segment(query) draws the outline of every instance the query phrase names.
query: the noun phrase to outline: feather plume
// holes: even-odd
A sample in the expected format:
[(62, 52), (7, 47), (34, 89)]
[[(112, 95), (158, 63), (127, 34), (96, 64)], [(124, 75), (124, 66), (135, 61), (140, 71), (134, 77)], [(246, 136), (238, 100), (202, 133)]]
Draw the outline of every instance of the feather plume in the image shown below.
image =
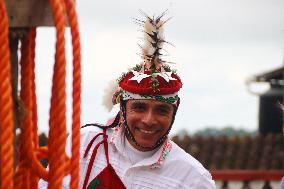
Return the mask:
[(169, 18), (165, 20), (161, 19), (167, 14), (168, 10), (164, 11), (161, 15), (157, 17), (153, 16), (152, 18), (142, 11), (140, 10), (141, 14), (146, 17), (146, 20), (141, 21), (143, 20), (135, 19), (135, 21), (139, 26), (143, 25), (144, 27), (144, 31), (143, 29), (144, 35), (144, 41), (143, 45), (138, 45), (141, 47), (142, 51), (142, 57), (144, 60), (145, 64), (145, 68), (151, 71), (152, 72), (158, 72), (165, 61), (162, 60), (161, 57), (163, 55), (161, 52), (164, 43), (168, 43), (165, 41), (163, 25), (171, 18)]
[(110, 113), (111, 109), (112, 110), (114, 104), (113, 103), (112, 98), (113, 100), (113, 96), (118, 90), (119, 92), (120, 88), (116, 80), (113, 80), (109, 81), (108, 85), (104, 90), (103, 103), (102, 103)]

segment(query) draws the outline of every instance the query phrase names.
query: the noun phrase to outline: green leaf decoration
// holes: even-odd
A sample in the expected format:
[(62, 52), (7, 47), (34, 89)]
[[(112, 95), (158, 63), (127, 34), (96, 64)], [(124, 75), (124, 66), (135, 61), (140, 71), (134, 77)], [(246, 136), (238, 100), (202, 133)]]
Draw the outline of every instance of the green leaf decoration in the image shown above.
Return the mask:
[(91, 182), (88, 188), (89, 189), (96, 189), (96, 186), (100, 185), (100, 180), (97, 178), (92, 181)]

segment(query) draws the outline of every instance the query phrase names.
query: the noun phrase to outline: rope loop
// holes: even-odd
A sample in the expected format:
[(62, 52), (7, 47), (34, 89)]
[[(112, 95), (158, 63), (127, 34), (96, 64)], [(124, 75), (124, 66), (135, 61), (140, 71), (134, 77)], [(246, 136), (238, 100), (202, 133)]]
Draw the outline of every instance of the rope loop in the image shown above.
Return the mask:
[(14, 141), (14, 132), (13, 111), (12, 90), (11, 79), (10, 56), (8, 36), (8, 19), (5, 5), (3, 0), (0, 0), (0, 26), (1, 30), (0, 35), (0, 82), (0, 115), (0, 168), (1, 176), (0, 174), (2, 188), (13, 188), (14, 162), (14, 153), (12, 148)]
[[(81, 108), (81, 50), (78, 21), (74, 0), (50, 0), (52, 11), (54, 24), (56, 29), (56, 48), (54, 70), (52, 81), (52, 89), (49, 124), (49, 133), (48, 146), (43, 147), (39, 147), (38, 135), (36, 90), (35, 73), (35, 50), (36, 28), (30, 28), (27, 38), (21, 40), (21, 58), (20, 62), (21, 70), (21, 85), (20, 96), (24, 109), (24, 114), (20, 126), (19, 162), (14, 175), (14, 156), (13, 152), (14, 134), (13, 111), (12, 90), (11, 85), (10, 56), (8, 34), (9, 25), (4, 1), (0, 0), (0, 28), (2, 28), (0, 35), (0, 122), (0, 156), (1, 188), (19, 188), (34, 189), (38, 188), (38, 183), (39, 177), (49, 182), (48, 189), (57, 189), (62, 188), (62, 180), (65, 175), (70, 174), (71, 176), (70, 189), (78, 189), (79, 177), (80, 118)], [(69, 23), (71, 28), (73, 60), (72, 123), (72, 137), (71, 155), (70, 159), (65, 153), (66, 135), (66, 80), (65, 36), (66, 14), (67, 12)], [(39, 160), (47, 157), (49, 164), (49, 170), (45, 169)]]

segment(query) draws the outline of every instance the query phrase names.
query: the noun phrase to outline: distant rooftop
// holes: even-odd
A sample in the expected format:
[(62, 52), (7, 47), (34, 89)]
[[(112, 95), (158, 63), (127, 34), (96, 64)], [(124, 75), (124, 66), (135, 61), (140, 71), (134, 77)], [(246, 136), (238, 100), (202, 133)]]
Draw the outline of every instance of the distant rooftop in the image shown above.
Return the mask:
[(252, 81), (257, 82), (270, 82), (272, 80), (283, 80), (284, 70), (284, 66), (270, 71), (269, 71), (253, 76)]
[(229, 137), (225, 136), (211, 136), (207, 137), (197, 136), (186, 136), (182, 138), (175, 136), (171, 139), (176, 143), (188, 153), (200, 161), (207, 169), (211, 170), (225, 170), (229, 169), (242, 170), (284, 170), (284, 147), (283, 134), (277, 133), (278, 134), (270, 133), (265, 136), (260, 134), (254, 137), (250, 136), (244, 136), (240, 137), (236, 136)]

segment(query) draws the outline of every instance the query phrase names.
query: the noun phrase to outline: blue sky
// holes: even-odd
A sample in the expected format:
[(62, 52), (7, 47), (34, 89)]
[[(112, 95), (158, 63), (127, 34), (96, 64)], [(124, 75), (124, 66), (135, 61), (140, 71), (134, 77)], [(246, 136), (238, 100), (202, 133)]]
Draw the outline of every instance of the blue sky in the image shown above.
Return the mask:
[[(96, 122), (103, 123), (116, 112), (109, 113), (101, 104), (104, 89), (107, 85), (108, 81), (117, 78), (120, 74), (141, 61), (137, 53), (141, 52), (138, 46), (142, 33), (138, 31), (139, 27), (133, 23), (132, 18), (143, 18), (139, 12), (139, 8), (150, 15), (156, 15), (169, 8), (169, 16), (173, 17), (165, 27), (165, 38), (175, 46), (165, 46), (170, 55), (169, 60), (175, 62), (174, 66), (183, 80), (183, 87), (180, 93), (181, 103), (172, 132), (173, 135), (182, 129), (187, 129), (190, 133), (206, 127), (214, 127), (221, 128), (229, 125), (238, 128), (253, 130), (257, 129), (257, 121), (258, 97), (249, 93), (245, 83), (248, 78), (254, 75), (282, 66), (284, 55), (284, 0), (278, 0), (191, 0), (155, 0), (133, 1), (127, 0), (115, 1), (107, 0), (103, 1), (89, 0), (77, 1), (82, 49), (82, 124)], [(40, 131), (48, 131), (48, 115), (50, 104), (50, 98), (52, 71), (54, 61), (55, 31), (51, 28), (39, 28), (37, 36), (36, 73)], [(71, 60), (70, 33), (68, 29), (66, 33), (67, 44), (68, 76), (67, 80), (68, 86), (68, 129), (70, 125), (70, 106)]]

